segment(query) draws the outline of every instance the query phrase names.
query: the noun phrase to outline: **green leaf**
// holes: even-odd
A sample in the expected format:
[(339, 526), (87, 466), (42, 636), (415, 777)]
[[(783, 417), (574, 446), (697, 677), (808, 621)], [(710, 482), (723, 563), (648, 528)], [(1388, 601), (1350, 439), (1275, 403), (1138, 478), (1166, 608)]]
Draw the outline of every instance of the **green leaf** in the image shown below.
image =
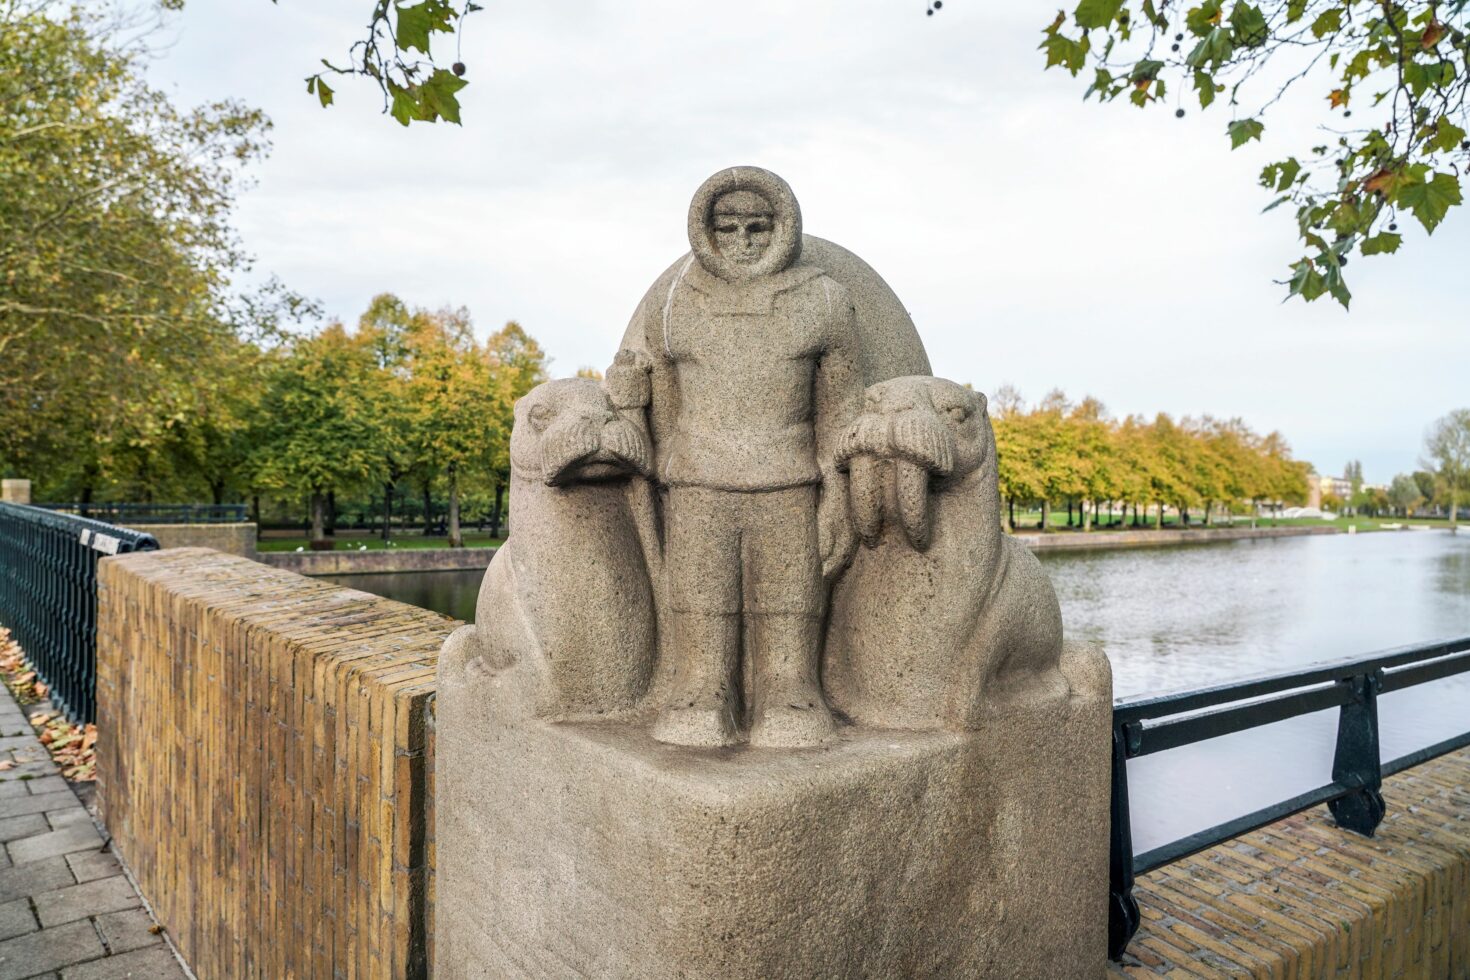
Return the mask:
[(320, 105), (324, 108), (332, 104), (334, 93), (324, 79), (317, 79), (317, 94), (319, 98)]
[(1242, 0), (1233, 8), (1230, 18), (1235, 42), (1240, 45), (1251, 48), (1263, 45), (1269, 38), (1269, 29), (1265, 17), (1260, 8)]
[(423, 0), (418, 4), (411, 6), (396, 5), (397, 19), (395, 37), (399, 50), (415, 49), (427, 55), (430, 51), (430, 32), (452, 32), (453, 9), (446, 0)]
[(1048, 34), (1039, 47), (1047, 53), (1046, 68), (1058, 65), (1066, 69), (1071, 75), (1076, 76), (1085, 63), (1086, 56), (1090, 48), (1089, 38), (1085, 35), (1079, 40), (1074, 40), (1058, 32)]
[(1343, 11), (1340, 7), (1326, 10), (1317, 17), (1311, 26), (1311, 30), (1315, 38), (1320, 39), (1327, 34), (1338, 32), (1341, 28), (1341, 20)]
[(391, 97), (390, 113), (402, 126), (408, 126), (413, 119), (421, 118), (419, 103), (415, 93), (409, 89), (398, 85), (389, 79), (387, 84)]
[(1294, 273), (1290, 281), (1290, 295), (1298, 295), (1309, 302), (1315, 300), (1326, 292), (1326, 284), (1322, 276), (1310, 259), (1304, 258), (1291, 266)]
[(1232, 121), (1226, 128), (1232, 144), (1232, 149), (1236, 149), (1253, 139), (1259, 140), (1264, 129), (1264, 125), (1258, 120), (1250, 119)]
[(1427, 231), (1432, 233), (1445, 217), (1450, 207), (1462, 203), (1462, 194), (1459, 179), (1449, 173), (1435, 173), (1430, 180), (1409, 184), (1399, 190), (1397, 197), (1399, 205), (1409, 208)]
[(1096, 91), (1100, 101), (1111, 98), (1113, 94), (1114, 76), (1105, 68), (1100, 67), (1096, 69), (1094, 82), (1085, 92), (1083, 97), (1084, 101)]
[(1154, 81), (1165, 66), (1162, 61), (1144, 59), (1137, 62), (1130, 74), (1130, 81), (1135, 84), (1145, 81)]
[(1214, 101), (1217, 90), (1213, 77), (1208, 73), (1202, 70), (1196, 70), (1193, 77), (1195, 87), (1198, 93), (1201, 109), (1206, 108)]
[(1197, 69), (1206, 65), (1216, 68), (1222, 67), (1234, 54), (1234, 44), (1230, 30), (1223, 28), (1216, 28), (1201, 40), (1186, 58), (1186, 64)]
[(1361, 252), (1365, 257), (1377, 254), (1389, 254), (1397, 251), (1401, 244), (1402, 236), (1396, 233), (1384, 232), (1366, 239), (1361, 243)]
[(1293, 157), (1280, 164), (1280, 175), (1276, 187), (1277, 191), (1285, 191), (1295, 182), (1301, 171), (1301, 164)]
[(1426, 142), (1425, 147), (1430, 150), (1446, 152), (1453, 152), (1466, 138), (1466, 131), (1453, 123), (1446, 116), (1441, 116), (1434, 127), (1434, 135)]
[(1308, 0), (1288, 0), (1287, 7), (1287, 24), (1298, 22), (1305, 14), (1308, 4)]
[(1186, 24), (1191, 33), (1202, 37), (1215, 28), (1219, 21), (1221, 10), (1220, 0), (1207, 0), (1203, 4), (1188, 11), (1186, 15)]
[(460, 124), (459, 104), (455, 94), (469, 83), (444, 69), (436, 69), (430, 77), (421, 87), (422, 100), (432, 113), (449, 122), (456, 124)]
[(1106, 27), (1113, 22), (1122, 6), (1123, 0), (1080, 0), (1074, 14), (1077, 25), (1086, 30)]

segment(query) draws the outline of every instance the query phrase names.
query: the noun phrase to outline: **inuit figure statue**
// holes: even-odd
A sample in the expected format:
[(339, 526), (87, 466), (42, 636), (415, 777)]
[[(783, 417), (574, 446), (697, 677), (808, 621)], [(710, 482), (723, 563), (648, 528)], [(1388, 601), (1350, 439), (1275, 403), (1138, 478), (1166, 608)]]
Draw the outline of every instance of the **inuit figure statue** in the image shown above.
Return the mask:
[(835, 466), (836, 441), (857, 413), (863, 388), (854, 305), (845, 288), (819, 267), (799, 262), (802, 244), (800, 209), (789, 187), (776, 174), (739, 166), (711, 176), (693, 197), (688, 223), (691, 252), (668, 287), (657, 315), (640, 319), (641, 332), (607, 372), (613, 404), (649, 428), (656, 457), (656, 476), (664, 495), (665, 659), (653, 735), (666, 743), (710, 747), (732, 745), (746, 733), (751, 745), (810, 746), (830, 739), (836, 726), (819, 687), (819, 657), (828, 585), (849, 559), (854, 541), (847, 512), (846, 478)]
[(655, 628), (649, 577), (628, 508), (627, 480), (648, 471), (649, 452), (642, 430), (617, 417), (596, 380), (576, 378), (543, 383), (517, 402), (510, 450), (513, 535), (494, 557), (479, 590), (475, 625), (462, 627), (451, 636), (441, 657), (441, 670), (455, 680), (467, 672), (503, 673), (522, 692), (518, 703), (536, 716), (556, 720), (616, 716), (635, 707), (646, 691), (654, 660)]

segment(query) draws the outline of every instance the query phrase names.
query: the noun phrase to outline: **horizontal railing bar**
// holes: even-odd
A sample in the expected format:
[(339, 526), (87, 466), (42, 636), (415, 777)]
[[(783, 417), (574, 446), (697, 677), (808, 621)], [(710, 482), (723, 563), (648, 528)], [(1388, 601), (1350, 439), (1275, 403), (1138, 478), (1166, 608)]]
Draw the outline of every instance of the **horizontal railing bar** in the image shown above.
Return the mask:
[(1399, 757), (1382, 765), (1381, 771), (1384, 777), (1394, 775), (1427, 761), (1464, 747), (1470, 746), (1470, 731), (1461, 734)]
[(1400, 690), (1465, 672), (1470, 671), (1470, 651), (1419, 664), (1402, 667), (1384, 673), (1379, 693), (1386, 693)]
[(1352, 788), (1334, 782), (1326, 785), (1153, 849), (1134, 856), (1134, 875), (1141, 875), (1209, 848), (1224, 843), (1283, 818), (1354, 792)]
[(1124, 728), (1128, 758), (1144, 756), (1194, 743), (1243, 731), (1344, 704), (1354, 699), (1354, 692), (1348, 685), (1334, 683), (1302, 691), (1292, 692), (1267, 700), (1223, 707), (1186, 718), (1146, 725), (1130, 723)]
[(1393, 648), (1366, 656), (1319, 663), (1295, 670), (1258, 676), (1195, 690), (1118, 699), (1114, 705), (1115, 724), (1185, 713), (1225, 703), (1266, 696), (1295, 688), (1321, 684), (1378, 670), (1383, 670), (1470, 650), (1470, 635), (1428, 643)]

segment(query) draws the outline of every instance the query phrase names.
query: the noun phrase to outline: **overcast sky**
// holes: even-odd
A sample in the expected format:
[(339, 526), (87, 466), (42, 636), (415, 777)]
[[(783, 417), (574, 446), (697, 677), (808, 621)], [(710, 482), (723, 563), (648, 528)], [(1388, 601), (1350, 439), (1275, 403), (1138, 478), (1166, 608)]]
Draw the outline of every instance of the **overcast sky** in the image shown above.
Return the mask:
[(932, 18), (919, 0), (743, 0), (739, 3), (588, 0), (493, 2), (469, 19), (461, 55), (472, 83), (462, 94), (464, 126), (397, 126), (368, 84), (339, 83), (336, 107), (320, 110), (301, 82), (324, 55), (339, 61), (372, 8), (369, 0), (190, 0), (151, 71), (184, 104), (238, 96), (273, 118), (275, 150), (239, 203), (238, 228), (259, 269), (324, 302), (329, 315), (353, 322), (375, 292), (394, 291), (415, 306), (468, 305), (482, 335), (516, 318), (550, 350), (556, 375), (608, 363), (634, 306), (651, 281), (683, 250), (687, 200), (706, 175), (731, 164), (760, 164), (785, 176), (801, 201), (807, 232), (837, 241), (870, 261), (906, 303), (927, 345), (935, 372), (989, 391), (1008, 381), (1033, 401), (1052, 388), (1100, 397), (1112, 413), (1241, 416), (1257, 430), (1282, 430), (1298, 456), (1335, 475), (1353, 457), (1375, 483), (1414, 467), (1429, 421), (1470, 401), (1470, 325), (1463, 286), (1470, 260), (1470, 218), (1459, 208), (1432, 239), (1411, 232), (1398, 256), (1353, 262), (1354, 309), (1283, 301), (1275, 282), (1298, 255), (1289, 208), (1259, 215), (1269, 198), (1253, 182), (1263, 162), (1309, 147), (1315, 89), (1268, 119), (1266, 143), (1229, 153), (1224, 111), (1150, 111), (1080, 102), (1084, 85), (1056, 70), (1044, 73), (1037, 45), (1049, 7), (952, 0)]

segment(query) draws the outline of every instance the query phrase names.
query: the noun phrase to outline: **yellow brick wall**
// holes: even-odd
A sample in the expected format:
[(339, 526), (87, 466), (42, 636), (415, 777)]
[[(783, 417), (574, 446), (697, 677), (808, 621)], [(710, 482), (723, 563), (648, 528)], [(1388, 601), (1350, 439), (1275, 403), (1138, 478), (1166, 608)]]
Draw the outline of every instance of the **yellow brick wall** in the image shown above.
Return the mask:
[(1111, 965), (1112, 976), (1331, 978), (1446, 980), (1470, 979), (1470, 750), (1460, 750), (1384, 781), (1387, 816), (1371, 840), (1336, 827), (1326, 807), (1317, 807), (1143, 876), (1135, 888), (1143, 923), (1123, 963)]
[(424, 977), (431, 954), (432, 725), (429, 718), (437, 650), (457, 622), (434, 613), (204, 549), (180, 549), (107, 558), (99, 569), (98, 645), (99, 803), (106, 825), (162, 921), (199, 978)]

